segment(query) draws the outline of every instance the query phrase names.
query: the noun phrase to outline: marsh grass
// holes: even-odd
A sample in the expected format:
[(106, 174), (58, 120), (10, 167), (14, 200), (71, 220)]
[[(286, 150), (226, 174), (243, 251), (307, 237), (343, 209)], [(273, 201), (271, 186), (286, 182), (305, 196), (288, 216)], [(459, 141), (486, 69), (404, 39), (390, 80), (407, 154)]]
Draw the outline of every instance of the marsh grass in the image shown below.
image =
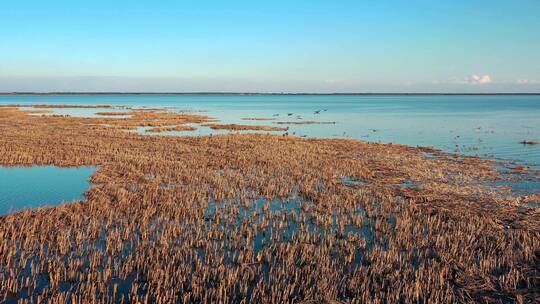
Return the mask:
[(304, 139), (291, 136), (244, 134), (197, 137), (153, 137), (126, 132), (122, 129), (141, 126), (166, 127), (211, 120), (205, 116), (137, 110), (130, 119), (34, 116), (12, 107), (2, 107), (0, 113), (0, 165), (47, 165), (70, 166), (99, 165), (99, 169), (91, 178), (94, 187), (87, 192), (87, 201), (21, 212), (0, 218), (0, 300), (9, 303), (268, 303), (301, 302), (402, 303), (503, 302), (532, 303), (539, 298), (540, 220), (539, 209), (523, 207), (504, 191), (485, 183), (502, 178), (493, 163), (479, 158), (444, 153), (433, 149), (369, 143), (340, 139)]
[(286, 131), (289, 129), (287, 128), (270, 126), (258, 125), (251, 125), (229, 124), (203, 124), (203, 126), (205, 126), (209, 127), (214, 130), (220, 130), (243, 131), (251, 130), (255, 131)]
[(145, 132), (151, 132), (156, 133), (165, 132), (184, 131), (194, 131), (198, 129), (194, 127), (187, 125), (178, 125), (180, 126), (166, 127), (158, 127), (145, 130)]

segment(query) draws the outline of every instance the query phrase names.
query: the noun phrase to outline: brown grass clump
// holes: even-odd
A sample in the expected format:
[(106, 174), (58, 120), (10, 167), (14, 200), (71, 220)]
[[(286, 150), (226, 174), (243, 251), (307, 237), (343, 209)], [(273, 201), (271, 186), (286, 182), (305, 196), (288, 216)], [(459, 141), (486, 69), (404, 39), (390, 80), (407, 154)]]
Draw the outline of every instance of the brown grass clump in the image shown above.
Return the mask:
[(527, 202), (535, 202), (540, 203), (540, 193), (534, 193), (536, 194), (526, 195), (521, 197), (522, 201)]
[(276, 127), (272, 126), (252, 125), (227, 124), (205, 124), (202, 126), (207, 126), (214, 130), (232, 130), (243, 131), (247, 130), (262, 131), (287, 131), (288, 129), (289, 128)]
[[(198, 124), (216, 121), (206, 116), (202, 115), (166, 112), (159, 110), (145, 110), (143, 111), (137, 111), (129, 112), (130, 117), (93, 117), (89, 118), (79, 117), (74, 117), (69, 121), (87, 125), (94, 126), (94, 128), (105, 128), (121, 130), (134, 130), (140, 127), (175, 128), (178, 130), (190, 130), (194, 127), (186, 126), (186, 124)], [(160, 131), (157, 130), (149, 132), (162, 132), (166, 130)]]
[(102, 116), (121, 116), (130, 115), (133, 113), (131, 112), (97, 112), (94, 114)]
[(54, 112), (51, 110), (24, 110), (28, 113), (35, 114), (49, 114)]
[(168, 127), (158, 127), (146, 130), (146, 132), (152, 132), (157, 133), (162, 132), (181, 131), (193, 131), (197, 130), (196, 128), (188, 125), (178, 125), (180, 126)]
[[(491, 162), (477, 158), (445, 153), (432, 149), (370, 143), (340, 139), (311, 139), (265, 134), (239, 134), (199, 137), (146, 136), (122, 131), (122, 127), (144, 124), (161, 126), (174, 121), (208, 120), (204, 117), (188, 117), (157, 113), (134, 114), (134, 119), (90, 119), (31, 115), (15, 108), (0, 108), (0, 164), (8, 166), (27, 165), (49, 165), (66, 166), (99, 165), (99, 170), (90, 178), (94, 186), (87, 193), (87, 200), (49, 208), (31, 209), (0, 217), (0, 302), (15, 303), (334, 303), (342, 302), (359, 303), (534, 303), (540, 296), (540, 215), (538, 210), (520, 205), (505, 191), (490, 187), (487, 182), (502, 178)], [(109, 127), (91, 124), (115, 120), (124, 121)]]

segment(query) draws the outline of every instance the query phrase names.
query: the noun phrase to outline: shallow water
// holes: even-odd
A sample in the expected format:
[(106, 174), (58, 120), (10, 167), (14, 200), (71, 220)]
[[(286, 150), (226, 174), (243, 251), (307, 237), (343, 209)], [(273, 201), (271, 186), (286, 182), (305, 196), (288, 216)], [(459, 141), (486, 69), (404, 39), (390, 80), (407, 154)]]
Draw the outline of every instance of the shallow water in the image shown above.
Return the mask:
[[(165, 108), (169, 111), (198, 113), (219, 119), (223, 123), (289, 127), (288, 134), (304, 137), (319, 137), (350, 138), (373, 142), (396, 143), (414, 146), (430, 146), (449, 152), (456, 152), (488, 158), (517, 161), (540, 171), (540, 145), (525, 145), (518, 143), (523, 140), (540, 141), (540, 95), (492, 95), (474, 96), (468, 95), (378, 96), (356, 95), (42, 95), (26, 95), (0, 96), (0, 104), (30, 104), (112, 105), (119, 108), (111, 109), (51, 109), (55, 113), (75, 116), (94, 117), (96, 112), (127, 111), (121, 106), (156, 108)], [(153, 133), (144, 132), (147, 128), (141, 128), (135, 132), (146, 135), (161, 136), (174, 135), (193, 136), (234, 133), (263, 133), (282, 134), (286, 132), (213, 130), (208, 127), (194, 125), (198, 130), (188, 131)], [(335, 122), (335, 124), (283, 125), (275, 123), (282, 121), (300, 122), (304, 121)], [(527, 187), (532, 192), (540, 191), (535, 183), (521, 183), (517, 188)], [(245, 120), (241, 118), (272, 118), (275, 120)]]
[[(311, 120), (337, 123), (333, 124), (289, 125), (289, 134), (311, 137), (344, 137), (376, 142), (390, 142), (411, 145), (431, 146), (451, 152), (460, 152), (468, 154), (540, 163), (540, 145), (523, 145), (518, 143), (523, 139), (540, 141), (540, 96), (358, 96), (258, 95), (220, 95), (216, 96), (194, 95), (90, 95), (50, 96), (0, 96), (0, 104), (60, 104), (89, 105), (108, 104), (119, 106), (171, 107), (173, 111), (196, 111), (219, 119), (224, 123), (232, 123), (262, 125), (275, 125), (276, 121), (302, 121)], [(61, 114), (91, 116), (104, 109), (58, 109), (54, 111)], [(171, 134), (202, 135), (213, 133), (227, 133), (227, 131), (216, 132), (207, 128), (201, 128), (196, 131), (176, 132)], [(276, 118), (274, 121), (255, 121), (241, 120), (247, 117), (257, 117)], [(284, 132), (272, 132), (279, 134)]]
[(0, 216), (27, 208), (58, 205), (64, 202), (84, 199), (84, 192), (90, 188), (89, 177), (96, 171), (96, 167), (62, 168), (51, 166), (34, 166), (30, 167), (0, 167)]
[[(279, 242), (289, 242), (303, 230), (322, 237), (334, 234), (353, 234), (360, 235), (367, 243), (368, 250), (376, 243), (382, 244), (385, 238), (380, 236), (378, 240), (375, 231), (376, 218), (368, 219), (365, 212), (360, 206), (351, 213), (346, 214), (352, 222), (354, 218), (361, 218), (356, 224), (350, 223), (341, 230), (336, 223), (336, 218), (345, 216), (336, 210), (330, 211), (333, 221), (329, 223), (322, 223), (314, 217), (313, 203), (294, 196), (286, 200), (281, 199), (267, 200), (263, 198), (257, 199), (247, 206), (233, 200), (219, 202), (211, 201), (206, 208), (204, 215), (209, 229), (214, 223), (219, 230), (231, 232), (246, 223), (260, 225), (254, 234), (252, 247), (256, 254), (266, 246), (273, 243), (272, 239), (279, 239)], [(263, 224), (282, 220), (285, 225), (276, 231), (271, 225), (262, 225)], [(218, 224), (215, 219), (220, 217), (228, 218), (228, 222)], [(234, 208), (238, 208), (238, 212), (235, 212)]]

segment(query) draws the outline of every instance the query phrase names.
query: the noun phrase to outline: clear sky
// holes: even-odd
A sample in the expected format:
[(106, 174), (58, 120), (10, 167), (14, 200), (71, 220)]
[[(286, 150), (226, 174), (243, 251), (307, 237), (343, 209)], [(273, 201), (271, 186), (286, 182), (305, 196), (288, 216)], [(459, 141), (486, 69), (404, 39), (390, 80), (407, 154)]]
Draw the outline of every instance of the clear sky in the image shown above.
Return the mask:
[(540, 92), (540, 0), (421, 0), (369, 1), (353, 0), (267, 1), (128, 1), (20, 0), (2, 2), (0, 9), (0, 91), (210, 91), (291, 92)]

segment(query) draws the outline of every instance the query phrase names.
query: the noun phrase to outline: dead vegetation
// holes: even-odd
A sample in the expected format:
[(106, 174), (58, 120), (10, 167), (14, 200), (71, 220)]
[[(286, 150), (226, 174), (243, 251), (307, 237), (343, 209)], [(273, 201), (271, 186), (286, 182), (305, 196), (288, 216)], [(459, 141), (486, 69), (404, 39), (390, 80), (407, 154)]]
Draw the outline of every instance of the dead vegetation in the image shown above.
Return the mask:
[(205, 126), (209, 127), (214, 130), (220, 130), (243, 131), (251, 130), (255, 131), (287, 131), (288, 129), (289, 128), (277, 127), (273, 126), (253, 125), (228, 124), (203, 124), (203, 126)]
[(181, 131), (186, 131), (196, 129), (193, 127), (186, 124), (198, 124), (216, 121), (206, 116), (191, 114), (166, 112), (161, 110), (145, 110), (141, 111), (137, 110), (129, 113), (130, 117), (92, 117), (88, 118), (80, 117), (73, 117), (71, 122), (77, 122), (82, 124), (94, 126), (96, 128), (103, 128), (103, 127), (112, 129), (133, 130), (142, 127), (156, 127), (151, 129), (147, 132)]
[(103, 108), (105, 109), (112, 108), (114, 107), (111, 105), (80, 105), (52, 104), (33, 104), (29, 106), (30, 105), (20, 104), (10, 104), (6, 105), (0, 105), (0, 107), (8, 108), (19, 107), (28, 107), (40, 109), (42, 108), (46, 109), (51, 108), (91, 108), (89, 109), (94, 108), (96, 109)]
[(1, 108), (0, 113), (0, 164), (10, 166), (23, 165), (100, 166), (91, 179), (95, 186), (87, 192), (87, 200), (50, 208), (27, 210), (0, 218), (0, 300), (9, 303), (236, 303), (242, 302), (263, 303), (303, 302), (308, 303), (441, 303), (464, 302), (499, 303), (534, 303), (540, 296), (540, 209), (526, 208), (485, 185), (486, 181), (501, 178), (490, 162), (477, 158), (443, 153), (437, 150), (336, 139), (304, 139), (288, 136), (249, 134), (197, 137), (173, 137), (147, 136), (121, 131), (125, 127), (148, 125), (159, 127), (182, 121), (205, 121), (208, 117), (159, 113), (134, 113), (133, 119), (55, 117), (30, 115), (14, 108)]
[(101, 116), (123, 116), (130, 115), (133, 113), (131, 112), (97, 112), (94, 114)]
[(195, 127), (187, 125), (178, 125), (180, 126), (168, 127), (160, 127), (152, 128), (145, 131), (148, 132), (152, 132), (156, 133), (165, 132), (184, 131), (193, 131), (197, 130)]
[(523, 202), (532, 203), (539, 203), (540, 205), (540, 193), (534, 193), (536, 194), (525, 195), (520, 198)]

